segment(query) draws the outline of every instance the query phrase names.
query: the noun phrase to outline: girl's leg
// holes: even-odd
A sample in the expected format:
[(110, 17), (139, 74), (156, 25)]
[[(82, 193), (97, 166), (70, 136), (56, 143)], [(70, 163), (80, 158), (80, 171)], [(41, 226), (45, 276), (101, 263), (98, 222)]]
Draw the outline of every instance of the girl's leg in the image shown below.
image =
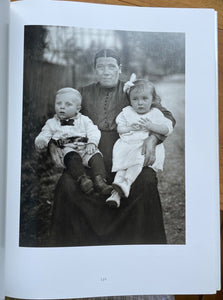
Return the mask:
[(125, 179), (130, 182), (131, 182), (131, 184), (133, 183), (141, 172), (142, 170), (142, 166), (143, 165), (139, 164), (128, 168), (126, 171), (125, 175)]
[(120, 206), (120, 202), (121, 196), (123, 193), (121, 188), (120, 187), (122, 182), (123, 182), (126, 170), (120, 170), (116, 172), (115, 178), (113, 184), (114, 189), (111, 194), (111, 195), (106, 201), (109, 207), (114, 208), (118, 208)]
[(117, 171), (116, 176), (115, 174), (114, 182), (112, 183), (117, 183), (118, 184), (122, 182), (125, 178), (126, 169), (122, 170)]
[(136, 179), (141, 172), (142, 170), (142, 165), (138, 164), (130, 167), (129, 168), (122, 171), (117, 177), (117, 179), (115, 176), (114, 185), (120, 187), (123, 193), (126, 198), (129, 196), (130, 190), (132, 184)]
[(114, 190), (111, 192), (111, 196), (106, 200), (107, 205), (111, 208), (118, 208), (120, 205), (120, 200), (121, 198), (119, 194), (116, 190)]
[(124, 182), (125, 178), (126, 169), (121, 170), (117, 171), (117, 172), (114, 179), (113, 184), (112, 184), (114, 188), (118, 193), (120, 196), (121, 197), (125, 196), (122, 188), (122, 183)]

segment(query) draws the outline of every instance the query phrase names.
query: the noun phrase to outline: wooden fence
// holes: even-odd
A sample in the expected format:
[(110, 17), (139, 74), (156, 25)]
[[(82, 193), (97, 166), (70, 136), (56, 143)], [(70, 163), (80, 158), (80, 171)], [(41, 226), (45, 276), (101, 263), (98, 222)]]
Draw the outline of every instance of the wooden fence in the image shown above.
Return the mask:
[(26, 59), (24, 63), (24, 71), (23, 94), (23, 141), (22, 146), (23, 158), (29, 156), (33, 150), (35, 138), (48, 118), (52, 117), (54, 114), (54, 104), (56, 91), (64, 87), (73, 87), (75, 84), (73, 79), (74, 77), (74, 66), (63, 66), (49, 63), (44, 61), (30, 60)]
[(43, 61), (27, 60), (24, 64), (24, 77), (23, 94), (24, 98), (23, 107), (25, 112), (27, 112), (27, 109), (33, 113), (33, 117), (38, 120), (44, 116), (49, 117), (53, 112), (54, 103), (56, 91), (61, 88), (67, 86), (74, 87), (73, 76), (74, 71), (72, 67), (53, 64)]

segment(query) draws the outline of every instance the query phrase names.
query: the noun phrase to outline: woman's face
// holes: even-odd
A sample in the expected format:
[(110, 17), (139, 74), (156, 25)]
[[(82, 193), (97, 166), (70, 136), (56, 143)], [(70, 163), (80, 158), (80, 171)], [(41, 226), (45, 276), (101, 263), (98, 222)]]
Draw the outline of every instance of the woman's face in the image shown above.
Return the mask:
[(121, 72), (120, 67), (117, 63), (116, 59), (112, 57), (98, 57), (96, 61), (96, 65), (95, 67), (97, 78), (101, 85), (105, 87), (112, 87), (116, 86), (118, 81), (120, 72)]

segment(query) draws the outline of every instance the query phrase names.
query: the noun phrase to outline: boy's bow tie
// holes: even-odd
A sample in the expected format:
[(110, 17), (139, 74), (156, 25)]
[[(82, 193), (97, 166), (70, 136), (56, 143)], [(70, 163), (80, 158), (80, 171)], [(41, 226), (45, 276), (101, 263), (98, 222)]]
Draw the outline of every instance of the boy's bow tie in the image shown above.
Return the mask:
[(70, 119), (68, 120), (60, 120), (61, 126), (74, 126), (74, 119)]

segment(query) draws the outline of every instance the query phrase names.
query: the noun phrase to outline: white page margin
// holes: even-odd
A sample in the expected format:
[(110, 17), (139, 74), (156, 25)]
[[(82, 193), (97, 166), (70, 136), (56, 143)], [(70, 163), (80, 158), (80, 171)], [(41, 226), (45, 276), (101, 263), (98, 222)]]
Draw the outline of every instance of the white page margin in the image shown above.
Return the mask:
[(0, 112), (0, 139), (1, 143), (0, 148), (0, 299), (4, 299), (5, 295), (5, 278), (4, 274), (5, 270), (5, 219), (6, 193), (6, 153), (6, 130), (7, 118), (6, 120), (7, 112), (7, 91), (8, 69), (8, 38), (9, 16), (9, 0), (2, 0), (0, 3), (0, 43), (1, 47), (0, 52)]

